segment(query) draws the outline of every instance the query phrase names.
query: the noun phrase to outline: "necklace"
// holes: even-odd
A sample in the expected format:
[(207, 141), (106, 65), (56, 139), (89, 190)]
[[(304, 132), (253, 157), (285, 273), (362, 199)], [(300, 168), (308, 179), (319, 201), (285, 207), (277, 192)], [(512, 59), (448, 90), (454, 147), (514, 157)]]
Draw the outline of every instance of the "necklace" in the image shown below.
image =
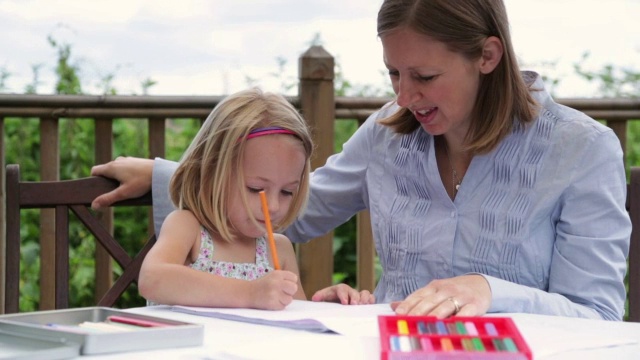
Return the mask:
[(457, 172), (453, 166), (451, 159), (448, 152), (448, 147), (445, 141), (444, 144), (444, 150), (452, 172), (452, 189), (453, 197), (455, 197), (459, 189), (461, 184), (462, 178), (459, 178)]

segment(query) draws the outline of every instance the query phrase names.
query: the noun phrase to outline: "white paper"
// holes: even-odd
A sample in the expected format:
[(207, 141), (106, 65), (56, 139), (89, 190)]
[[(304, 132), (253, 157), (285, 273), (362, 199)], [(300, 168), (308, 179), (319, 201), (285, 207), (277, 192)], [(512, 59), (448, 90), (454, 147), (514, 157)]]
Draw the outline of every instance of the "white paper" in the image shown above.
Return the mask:
[(295, 300), (283, 310), (278, 311), (249, 309), (227, 308), (212, 308), (177, 306), (172, 307), (173, 311), (197, 315), (258, 324), (283, 327), (315, 332), (333, 332), (343, 335), (366, 336), (379, 336), (377, 320), (377, 315), (393, 315), (394, 313), (388, 304), (360, 305), (343, 305), (335, 303)]
[[(569, 354), (574, 351), (582, 351), (586, 350), (620, 346), (639, 343), (633, 337), (619, 331), (621, 325), (626, 325), (618, 322), (610, 322), (598, 320), (529, 314), (519, 314), (505, 314), (513, 319), (521, 334), (534, 354), (535, 359), (541, 359), (560, 354)], [(606, 329), (611, 326), (610, 332)], [(627, 324), (632, 326), (640, 324)], [(640, 328), (636, 326), (636, 332)]]
[[(363, 360), (380, 359), (380, 353), (379, 339), (375, 337), (354, 337), (331, 334), (300, 334), (291, 339), (275, 338), (254, 343), (250, 346), (233, 346), (212, 355), (211, 359), (250, 360), (317, 360), (338, 359)], [(320, 349), (317, 344), (323, 344)], [(337, 358), (335, 354), (341, 354)]]

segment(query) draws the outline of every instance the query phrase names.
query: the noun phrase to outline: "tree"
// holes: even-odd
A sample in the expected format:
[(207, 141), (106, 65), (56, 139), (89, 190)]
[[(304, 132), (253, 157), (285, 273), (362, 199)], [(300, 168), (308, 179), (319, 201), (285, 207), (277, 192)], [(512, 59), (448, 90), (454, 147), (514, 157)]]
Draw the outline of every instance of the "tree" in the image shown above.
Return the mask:
[(10, 76), (11, 75), (5, 67), (1, 67), (0, 70), (0, 91), (3, 91), (8, 88), (6, 86), (6, 81)]
[(589, 82), (595, 82), (598, 86), (598, 92), (601, 97), (636, 97), (640, 96), (640, 72), (636, 69), (624, 67), (619, 67), (612, 64), (606, 64), (601, 69), (595, 70), (587, 70), (584, 63), (590, 58), (590, 54), (587, 50), (583, 55), (580, 61), (574, 64), (574, 72)]
[(71, 45), (67, 43), (60, 43), (53, 38), (54, 37), (49, 35), (47, 39), (50, 45), (56, 49), (58, 57), (56, 69), (55, 71), (58, 77), (55, 89), (55, 93), (60, 94), (82, 94), (81, 84), (79, 77), (79, 65), (70, 62), (71, 54)]
[[(94, 123), (92, 119), (62, 118), (59, 122), (60, 146), (60, 179), (68, 179), (89, 176), (91, 166), (96, 162), (93, 156), (94, 142)], [(75, 218), (71, 217), (70, 238), (70, 307), (80, 307), (95, 304), (94, 296), (95, 282), (95, 240)], [(40, 146), (39, 133), (39, 119), (7, 118), (5, 124), (6, 162), (20, 164), (24, 180), (39, 181)], [(83, 94), (80, 75), (82, 71), (80, 64), (75, 58), (71, 44), (59, 42), (50, 35), (47, 40), (57, 54), (55, 94), (78, 95)], [(116, 209), (117, 220), (114, 227), (114, 236), (122, 242), (123, 247), (133, 256), (142, 246), (140, 242), (146, 240), (147, 213), (143, 208)], [(21, 254), (21, 279), (39, 279), (39, 228), (35, 224), (39, 223), (39, 212), (35, 210), (23, 211), (24, 220), (21, 222), (23, 238)], [(144, 122), (122, 119), (114, 121), (115, 153), (146, 157), (142, 150), (148, 147), (139, 145), (148, 143)], [(20, 302), (20, 311), (32, 311), (38, 309), (39, 299), (39, 283), (35, 281), (24, 281), (21, 287)], [(123, 295), (118, 305), (122, 307), (140, 306), (146, 304), (135, 289), (131, 289)], [(40, 85), (39, 77), (43, 64), (32, 65), (33, 81), (25, 89), (25, 93), (36, 94)], [(114, 95), (118, 92), (111, 84), (116, 74), (112, 73), (102, 77), (102, 90), (105, 94)], [(178, 135), (186, 128), (190, 140), (199, 124), (189, 121), (177, 131)], [(148, 78), (142, 83), (144, 92), (156, 83), (152, 79)], [(2, 86), (9, 76), (8, 72), (3, 69)], [(117, 274), (122, 271), (114, 262), (114, 270)], [(185, 146), (178, 151), (184, 151)], [(169, 147), (168, 152), (174, 151)], [(177, 143), (184, 146), (184, 142)]]

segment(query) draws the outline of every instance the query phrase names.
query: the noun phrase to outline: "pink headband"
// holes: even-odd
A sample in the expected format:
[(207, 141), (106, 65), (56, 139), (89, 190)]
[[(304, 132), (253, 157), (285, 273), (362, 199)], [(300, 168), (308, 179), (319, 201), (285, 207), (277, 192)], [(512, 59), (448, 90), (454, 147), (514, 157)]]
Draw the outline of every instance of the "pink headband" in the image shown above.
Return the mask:
[(292, 135), (297, 136), (297, 134), (290, 130), (280, 127), (274, 127), (276, 126), (272, 127), (257, 128), (253, 130), (249, 133), (246, 138), (247, 140), (253, 138), (265, 135), (278, 134), (288, 134)]

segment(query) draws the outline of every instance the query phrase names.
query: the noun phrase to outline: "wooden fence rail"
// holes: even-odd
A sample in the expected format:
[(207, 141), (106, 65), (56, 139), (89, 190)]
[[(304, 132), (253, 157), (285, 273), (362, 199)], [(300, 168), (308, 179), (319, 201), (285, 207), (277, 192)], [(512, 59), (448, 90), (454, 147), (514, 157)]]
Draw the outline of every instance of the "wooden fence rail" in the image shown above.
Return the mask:
[[(59, 156), (59, 118), (80, 118), (95, 122), (95, 163), (104, 163), (113, 159), (113, 120), (123, 118), (148, 121), (149, 145), (148, 154), (150, 158), (165, 156), (165, 124), (167, 119), (178, 118), (204, 119), (223, 96), (97, 96), (75, 95), (32, 95), (0, 94), (0, 258), (3, 264), (0, 268), (0, 309), (4, 308), (5, 189), (4, 182), (5, 176), (4, 119), (8, 117), (38, 118), (40, 122), (40, 180), (58, 180), (60, 171)], [(311, 126), (316, 149), (312, 162), (313, 169), (322, 165), (333, 152), (334, 126), (335, 120), (354, 119), (361, 123), (391, 98), (334, 97), (334, 58), (321, 47), (313, 46), (299, 57), (299, 96), (288, 98), (303, 114)], [(597, 119), (604, 120), (615, 132), (626, 149), (628, 120), (640, 119), (640, 99), (615, 98), (611, 99), (560, 99), (559, 102), (582, 111)], [(324, 236), (298, 248), (302, 282), (307, 294), (313, 294), (316, 290), (331, 284), (333, 271), (333, 233)], [(54, 273), (53, 218), (49, 210), (41, 213), (41, 267), (40, 282), (41, 294), (40, 309), (53, 309)], [(373, 290), (375, 283), (374, 265), (375, 255), (368, 213), (363, 212), (358, 215), (357, 228), (357, 286), (361, 289)], [(112, 280), (111, 260), (104, 250), (98, 250), (96, 256), (96, 290), (98, 298), (108, 289)], [(112, 219), (108, 215), (104, 223), (112, 229)]]

